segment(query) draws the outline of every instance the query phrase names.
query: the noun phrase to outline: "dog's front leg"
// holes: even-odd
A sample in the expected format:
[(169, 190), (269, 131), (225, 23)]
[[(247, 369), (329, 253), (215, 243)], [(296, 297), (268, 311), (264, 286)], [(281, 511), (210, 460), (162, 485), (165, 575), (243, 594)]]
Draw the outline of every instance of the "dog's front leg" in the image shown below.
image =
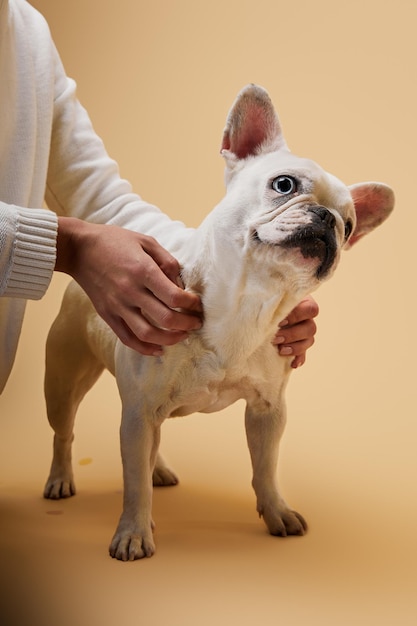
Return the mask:
[(121, 436), (121, 449), (123, 465), (124, 490), (123, 511), (109, 550), (111, 556), (123, 561), (139, 559), (152, 556), (155, 550), (153, 535), (152, 506), (152, 475), (160, 439), (160, 425), (156, 426), (143, 416), (138, 416), (137, 409), (124, 410), (120, 432)]
[(290, 509), (280, 494), (277, 485), (276, 478), (279, 444), (285, 425), (285, 408), (282, 403), (278, 409), (267, 409), (266, 404), (258, 401), (252, 406), (248, 403), (246, 411), (245, 420), (247, 439), (251, 457), (253, 470), (253, 478), (252, 483), (257, 499), (257, 510), (259, 514), (263, 518), (270, 533), (277, 536), (298, 535), (303, 535), (307, 528), (307, 524), (300, 514)]

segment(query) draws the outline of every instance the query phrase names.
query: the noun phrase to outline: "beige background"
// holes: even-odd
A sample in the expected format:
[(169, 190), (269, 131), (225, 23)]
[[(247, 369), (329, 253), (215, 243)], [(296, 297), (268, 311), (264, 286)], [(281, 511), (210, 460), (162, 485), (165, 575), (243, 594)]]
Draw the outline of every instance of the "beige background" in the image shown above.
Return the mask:
[(280, 461), (281, 482), (286, 498), (307, 517), (311, 529), (305, 537), (284, 540), (268, 537), (256, 515), (240, 403), (214, 416), (195, 416), (166, 424), (163, 447), (183, 481), (178, 488), (156, 491), (154, 508), (158, 552), (150, 561), (122, 564), (107, 557), (107, 547), (120, 512), (121, 472), (118, 445), (119, 401), (111, 376), (104, 376), (82, 405), (77, 424), (74, 457), (78, 497), (53, 504), (40, 498), (50, 461), (51, 433), (45, 417), (42, 392), (43, 348), (46, 332), (57, 310), (66, 279), (58, 275), (45, 299), (29, 306), (15, 369), (1, 401), (0, 482), (0, 564), (3, 601), (1, 620), (5, 626), (89, 626), (253, 624), (317, 625), (409, 625), (417, 623), (417, 548), (415, 356), (416, 143), (415, 34), (417, 6), (414, 0), (315, 1), (181, 0), (33, 0), (49, 22), (68, 73), (78, 81), (79, 96), (123, 174), (143, 197), (194, 226), (223, 195), (223, 164), (218, 152), (225, 116), (238, 90), (251, 80), (266, 86), (276, 104), (291, 149), (314, 159), (348, 183), (374, 178), (390, 184), (397, 194), (396, 212), (387, 223), (345, 257), (335, 277), (316, 294), (321, 307), (317, 340), (305, 367), (294, 373), (289, 390), (289, 420)]

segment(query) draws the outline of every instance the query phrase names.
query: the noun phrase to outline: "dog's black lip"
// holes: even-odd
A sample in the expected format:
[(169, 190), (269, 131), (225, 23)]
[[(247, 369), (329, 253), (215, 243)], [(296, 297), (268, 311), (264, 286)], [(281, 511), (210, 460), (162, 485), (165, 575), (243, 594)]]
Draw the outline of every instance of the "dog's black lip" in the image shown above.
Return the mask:
[(302, 254), (304, 258), (318, 258), (321, 262), (316, 271), (316, 278), (320, 280), (326, 277), (330, 271), (332, 267), (336, 257), (337, 248), (336, 237), (333, 229), (311, 225), (299, 228), (280, 244), (285, 248), (298, 248)]
[(316, 271), (316, 278), (320, 280), (326, 277), (329, 273), (334, 263), (337, 253), (337, 244), (335, 228), (336, 226), (336, 219), (331, 211), (323, 206), (313, 204), (307, 208), (307, 214), (311, 217), (309, 223), (301, 225), (294, 230), (282, 241), (275, 243), (262, 241), (256, 228), (252, 234), (252, 240), (256, 242), (274, 246), (275, 245), (284, 248), (295, 248), (299, 249), (304, 258), (316, 258), (321, 262)]
[(318, 227), (311, 224), (299, 228), (284, 240), (278, 243), (266, 242), (261, 239), (256, 229), (252, 232), (251, 239), (257, 244), (287, 248), (298, 248), (302, 254), (304, 258), (316, 258), (322, 260), (316, 271), (316, 278), (320, 280), (326, 277), (330, 270), (335, 260), (337, 248), (336, 239), (333, 229), (323, 227)]

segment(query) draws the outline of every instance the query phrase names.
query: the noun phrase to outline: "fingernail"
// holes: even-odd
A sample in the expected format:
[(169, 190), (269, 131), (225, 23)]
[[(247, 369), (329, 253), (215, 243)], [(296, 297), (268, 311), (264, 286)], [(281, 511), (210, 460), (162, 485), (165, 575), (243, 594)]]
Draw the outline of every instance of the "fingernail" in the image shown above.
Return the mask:
[(274, 343), (277, 345), (281, 344), (285, 342), (285, 337), (279, 335), (274, 338)]
[(163, 355), (163, 350), (161, 346), (160, 348), (156, 348), (152, 353), (152, 356), (157, 357), (159, 357)]
[(284, 327), (288, 325), (289, 323), (288, 319), (286, 319), (282, 320), (279, 324), (279, 327)]
[(288, 356), (292, 354), (293, 354), (293, 349), (290, 347), (284, 347), (279, 350), (279, 353), (284, 356)]

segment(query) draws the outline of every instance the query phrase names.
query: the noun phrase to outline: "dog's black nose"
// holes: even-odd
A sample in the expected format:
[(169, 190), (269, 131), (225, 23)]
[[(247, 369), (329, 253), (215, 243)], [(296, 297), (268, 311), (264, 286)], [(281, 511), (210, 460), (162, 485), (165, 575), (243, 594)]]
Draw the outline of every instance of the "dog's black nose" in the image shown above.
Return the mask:
[(321, 221), (323, 221), (329, 228), (335, 228), (336, 220), (333, 214), (329, 210), (324, 207), (320, 206), (314, 206), (309, 208), (309, 211), (313, 213), (319, 217)]

